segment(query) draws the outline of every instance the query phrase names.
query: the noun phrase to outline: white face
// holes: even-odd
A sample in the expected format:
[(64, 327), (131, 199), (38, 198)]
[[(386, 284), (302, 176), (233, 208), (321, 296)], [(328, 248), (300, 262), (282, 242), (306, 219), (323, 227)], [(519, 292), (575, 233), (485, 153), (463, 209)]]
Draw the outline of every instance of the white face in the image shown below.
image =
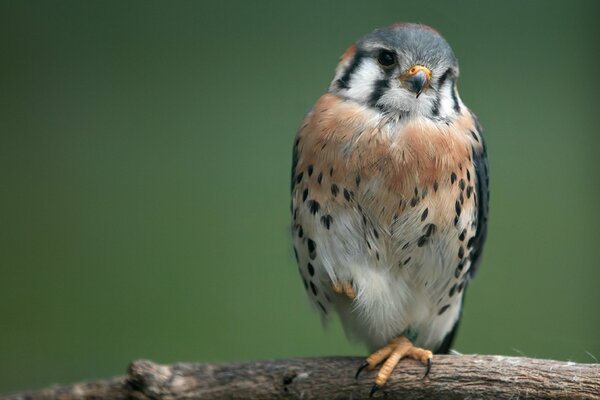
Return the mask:
[[(434, 57), (426, 57), (422, 60), (412, 55), (409, 51), (396, 49), (377, 43), (361, 43), (359, 49), (338, 65), (335, 77), (331, 84), (329, 91), (339, 96), (379, 110), (387, 114), (397, 114), (403, 117), (414, 118), (422, 117), (434, 119), (444, 119), (458, 113), (464, 107), (455, 88), (458, 75), (458, 67), (454, 60), (439, 59)], [(424, 72), (420, 76), (427, 76), (425, 83), (421, 80), (415, 89), (415, 76), (410, 72), (416, 69)]]
[[(417, 94), (409, 90), (399, 77), (407, 71), (395, 71), (390, 77), (386, 76), (386, 71), (381, 68), (375, 59), (366, 57), (353, 75), (351, 80), (349, 89), (343, 94), (347, 97), (361, 103), (370, 105), (385, 110), (396, 110), (404, 114), (411, 116), (419, 116), (428, 114), (432, 107), (436, 96), (431, 88), (426, 88), (417, 98)], [(388, 86), (381, 90), (381, 94), (374, 98), (372, 95), (375, 91), (379, 81), (386, 81)]]

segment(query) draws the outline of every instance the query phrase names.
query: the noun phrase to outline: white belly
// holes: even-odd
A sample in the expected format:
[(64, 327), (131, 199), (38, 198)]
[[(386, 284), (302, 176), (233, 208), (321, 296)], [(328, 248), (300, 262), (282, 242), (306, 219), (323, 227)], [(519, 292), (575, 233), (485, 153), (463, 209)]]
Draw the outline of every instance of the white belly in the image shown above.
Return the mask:
[[(312, 215), (298, 216), (303, 222), (304, 237), (294, 236), (296, 247), (299, 251), (301, 273), (305, 275), (301, 266), (310, 262), (315, 271), (311, 281), (316, 284), (317, 296), (312, 293), (311, 297), (329, 311), (333, 309), (339, 314), (347, 335), (366, 344), (370, 350), (375, 350), (408, 330), (416, 334), (415, 345), (435, 350), (451, 330), (460, 315), (462, 293), (458, 289), (456, 270), (457, 228), (448, 226), (440, 229), (422, 246), (416, 245), (423, 231), (419, 226), (423, 208), (417, 206), (414, 211), (406, 214), (396, 225), (389, 228), (376, 226), (377, 232), (365, 227), (361, 214), (356, 210), (348, 209), (338, 213), (330, 229), (326, 229)], [(331, 285), (332, 281), (353, 282), (356, 294), (354, 301), (333, 291)], [(306, 245), (307, 235), (318, 244), (313, 260), (308, 253)], [(462, 272), (466, 272), (469, 268), (467, 263)]]

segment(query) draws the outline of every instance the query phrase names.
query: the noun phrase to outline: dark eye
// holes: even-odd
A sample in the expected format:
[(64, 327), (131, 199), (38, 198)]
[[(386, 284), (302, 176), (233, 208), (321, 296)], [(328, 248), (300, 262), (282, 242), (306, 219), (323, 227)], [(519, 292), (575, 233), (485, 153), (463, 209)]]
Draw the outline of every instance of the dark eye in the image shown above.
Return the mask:
[(390, 67), (395, 65), (396, 64), (396, 60), (395, 55), (393, 52), (386, 50), (382, 50), (379, 54), (377, 58), (378, 63), (382, 66), (385, 67)]

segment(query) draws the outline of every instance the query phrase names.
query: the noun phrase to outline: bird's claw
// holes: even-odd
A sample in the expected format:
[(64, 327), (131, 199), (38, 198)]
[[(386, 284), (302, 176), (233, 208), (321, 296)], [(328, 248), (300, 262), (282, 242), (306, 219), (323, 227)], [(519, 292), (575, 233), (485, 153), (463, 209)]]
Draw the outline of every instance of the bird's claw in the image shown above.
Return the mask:
[(424, 373), (423, 379), (427, 377), (429, 374), (431, 369), (432, 363), (432, 359), (431, 357), (427, 359), (427, 362), (425, 374)]
[(375, 380), (375, 385), (371, 388), (370, 397), (386, 383), (394, 369), (401, 359), (406, 358), (412, 358), (417, 360), (424, 364), (426, 368), (423, 379), (429, 375), (432, 365), (433, 354), (431, 351), (416, 347), (406, 336), (401, 336), (392, 339), (389, 343), (372, 354), (360, 365), (355, 375), (356, 380), (364, 368), (372, 369), (383, 362), (383, 364), (378, 373)]
[(367, 360), (365, 360), (359, 367), (356, 372), (355, 377), (355, 379), (358, 379), (359, 375), (365, 368), (369, 366), (369, 364)]
[(370, 391), (369, 398), (372, 398), (374, 394), (378, 389), (379, 391), (380, 386), (378, 384), (374, 384), (371, 389)]

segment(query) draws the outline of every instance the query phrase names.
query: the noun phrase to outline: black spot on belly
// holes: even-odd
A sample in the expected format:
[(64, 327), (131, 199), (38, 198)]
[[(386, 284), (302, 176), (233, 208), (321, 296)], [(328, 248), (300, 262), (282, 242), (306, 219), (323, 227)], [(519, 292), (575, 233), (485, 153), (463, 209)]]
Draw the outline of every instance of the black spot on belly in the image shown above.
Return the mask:
[(452, 172), (451, 175), (451, 184), (454, 184), (457, 178), (457, 176), (455, 172)]
[(339, 191), (339, 189), (337, 185), (336, 184), (332, 184), (331, 187), (331, 192), (334, 197), (336, 197)]
[(423, 221), (427, 218), (428, 214), (428, 208), (425, 208), (425, 209), (422, 214), (421, 217), (421, 221)]
[(435, 224), (431, 223), (427, 225), (425, 229), (425, 236), (429, 237), (434, 234), (437, 228)]
[(466, 186), (466, 184), (465, 180), (461, 178), (461, 180), (459, 182), (459, 188), (462, 190), (464, 190)]
[(332, 225), (333, 220), (332, 216), (328, 214), (321, 217), (321, 223), (327, 228), (325, 229), (330, 229), (331, 223)]
[(306, 200), (308, 196), (308, 188), (305, 188), (303, 192), (302, 197), (303, 202), (306, 201)]
[(458, 252), (458, 256), (461, 260), (464, 256), (464, 247), (462, 246), (460, 246)]
[(468, 186), (466, 192), (467, 198), (470, 198), (473, 191), (473, 186)]
[(455, 207), (456, 215), (459, 216), (460, 216), (462, 209), (461, 205), (459, 200), (458, 199), (455, 203)]
[(344, 199), (345, 197), (346, 201), (350, 201), (352, 197), (353, 193), (352, 192), (347, 190), (348, 189), (344, 189), (343, 191)]
[(322, 183), (323, 175), (323, 174), (324, 173), (320, 172), (317, 178), (317, 183), (320, 184)]
[(318, 292), (316, 287), (314, 283), (311, 280), (310, 285), (310, 287), (313, 294), (316, 296), (318, 295)]
[(298, 237), (301, 238), (303, 237), (303, 228), (300, 224), (298, 227)]
[(313, 266), (310, 262), (307, 264), (307, 268), (310, 276), (314, 276), (315, 271)]
[(457, 265), (457, 266), (455, 270), (455, 275), (454, 273), (455, 278), (458, 278), (460, 275), (464, 267), (464, 260)]
[(433, 184), (434, 193), (435, 192), (437, 192), (438, 188), (438, 182), (436, 179)]
[(313, 166), (311, 165), (309, 165), (307, 169), (308, 175), (309, 177), (312, 176), (313, 172)]
[(451, 306), (447, 304), (448, 305), (445, 305), (441, 308), (440, 309), (438, 313), (438, 315), (441, 315)]
[(310, 259), (314, 259), (316, 256), (316, 249), (317, 245), (316, 244), (313, 240), (309, 238), (307, 241), (307, 248), (309, 252), (309, 255)]
[(457, 286), (455, 283), (450, 289), (449, 293), (449, 297), (452, 297), (454, 294)]
[(463, 230), (460, 234), (458, 238), (459, 238), (460, 241), (464, 241), (466, 234), (466, 229), (463, 229)]
[(308, 205), (310, 212), (314, 215), (318, 212), (320, 208), (320, 204), (315, 200), (310, 200), (308, 203)]
[(473, 245), (475, 241), (476, 237), (477, 236), (474, 236), (470, 238), (467, 243), (467, 248), (469, 248), (470, 249)]
[(425, 228), (425, 233), (418, 239), (417, 244), (418, 247), (421, 247), (426, 244), (429, 238), (435, 233), (436, 229), (437, 228), (435, 224), (427, 224)]

